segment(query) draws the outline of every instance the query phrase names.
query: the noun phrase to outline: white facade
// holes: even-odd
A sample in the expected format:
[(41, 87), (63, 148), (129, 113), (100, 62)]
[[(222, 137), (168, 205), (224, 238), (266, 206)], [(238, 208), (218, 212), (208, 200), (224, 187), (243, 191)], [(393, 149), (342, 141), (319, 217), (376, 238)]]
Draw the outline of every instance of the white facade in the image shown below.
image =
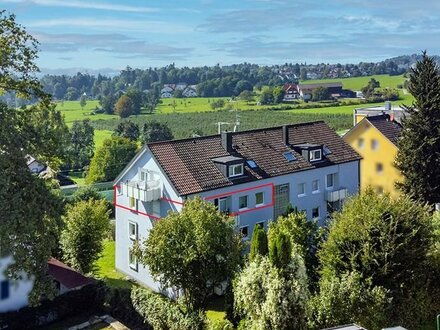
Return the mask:
[[(308, 219), (316, 219), (322, 225), (327, 218), (329, 207), (338, 208), (347, 196), (357, 194), (359, 187), (359, 161), (352, 161), (345, 163), (322, 167), (240, 184), (203, 192), (197, 195), (216, 204), (223, 211), (227, 210), (231, 216), (235, 217), (237, 229), (243, 234), (245, 240), (249, 240), (256, 224), (261, 223), (265, 229), (270, 221), (283, 213), (289, 203), (301, 211), (306, 212)], [(137, 263), (135, 259), (130, 257), (130, 248), (135, 240), (145, 241), (149, 232), (159, 218), (166, 216), (169, 211), (180, 211), (185, 200), (196, 195), (180, 196), (156, 162), (148, 148), (144, 148), (134, 160), (126, 171), (115, 184), (116, 236), (116, 268), (123, 273), (135, 279), (140, 283), (158, 291), (162, 291), (158, 283), (151, 278), (147, 268)], [(157, 180), (159, 180), (159, 192), (157, 186)], [(139, 184), (139, 180), (147, 182)], [(137, 187), (141, 187), (138, 192)]]
[(26, 279), (21, 280), (15, 281), (8, 279), (5, 275), (5, 271), (12, 262), (12, 257), (2, 257), (0, 260), (0, 313), (11, 311), (15, 311), (19, 309), (28, 305), (28, 296), (33, 287), (33, 282), (31, 279), (27, 279), (25, 275), (24, 277)]

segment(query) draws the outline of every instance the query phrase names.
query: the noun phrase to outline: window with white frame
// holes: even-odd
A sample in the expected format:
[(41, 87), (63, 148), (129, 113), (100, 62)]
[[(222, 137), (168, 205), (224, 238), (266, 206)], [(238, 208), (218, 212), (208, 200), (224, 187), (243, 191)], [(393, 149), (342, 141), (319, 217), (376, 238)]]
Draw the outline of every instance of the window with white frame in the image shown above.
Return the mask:
[(137, 259), (133, 252), (129, 248), (129, 267), (134, 270), (137, 271), (138, 269), (138, 264)]
[(318, 150), (311, 150), (310, 153), (310, 161), (318, 161), (322, 159), (322, 153), (320, 149), (316, 149)]
[(326, 188), (329, 189), (333, 188), (334, 187), (336, 183), (335, 184), (336, 178), (336, 173), (331, 173), (333, 174), (328, 174), (326, 177)]
[(319, 179), (315, 179), (317, 180), (313, 180), (312, 183), (312, 193), (319, 193), (320, 189), (319, 184)]
[(312, 218), (314, 219), (318, 219), (320, 216), (320, 208), (318, 207), (316, 207), (312, 209)]
[(129, 234), (129, 238), (132, 240), (137, 240), (138, 238), (138, 227), (137, 223), (130, 221), (128, 222)]
[(228, 213), (230, 210), (230, 203), (231, 197), (229, 196), (225, 196), (227, 197), (223, 197), (214, 199), (214, 203), (217, 208), (220, 212), (223, 212)]
[(148, 170), (141, 168), (139, 168), (139, 180), (142, 181), (147, 181), (148, 179)]
[(259, 192), (255, 194), (256, 206), (263, 205), (264, 203), (264, 194), (263, 192)]
[(242, 226), (244, 227), (240, 227), (240, 233), (243, 239), (244, 238), (248, 238), (249, 234), (248, 230), (248, 226)]
[(263, 229), (265, 229), (265, 221), (260, 222), (256, 223), (256, 225), (254, 226), (259, 226)]
[(298, 197), (301, 197), (306, 196), (306, 184), (304, 183), (299, 183), (298, 186)]
[(248, 196), (246, 195), (244, 196), (240, 196), (239, 199), (239, 209), (244, 209), (248, 208)]
[(230, 177), (234, 177), (243, 175), (244, 171), (243, 170), (243, 164), (234, 164), (229, 166), (229, 171), (228, 176)]

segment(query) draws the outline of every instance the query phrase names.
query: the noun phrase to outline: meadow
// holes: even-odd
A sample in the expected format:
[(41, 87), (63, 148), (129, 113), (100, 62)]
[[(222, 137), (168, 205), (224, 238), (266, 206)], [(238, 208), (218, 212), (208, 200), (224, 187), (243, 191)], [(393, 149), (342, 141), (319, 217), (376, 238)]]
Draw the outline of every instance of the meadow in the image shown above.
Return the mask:
[(368, 84), (369, 80), (373, 78), (380, 82), (382, 88), (397, 88), (398, 84), (403, 84), (406, 78), (402, 75), (395, 76), (383, 75), (373, 75), (371, 76), (357, 77), (343, 78), (327, 79), (311, 80), (301, 81), (301, 84), (329, 83), (332, 82), (340, 82), (343, 84), (343, 88), (353, 90), (353, 91), (360, 90)]
[[(175, 138), (183, 138), (190, 137), (194, 133), (201, 135), (216, 134), (218, 129), (217, 122), (227, 122), (232, 124), (223, 126), (223, 128), (231, 130), (238, 114), (241, 124), (239, 128), (241, 130), (281, 125), (287, 123), (294, 123), (318, 120), (324, 120), (334, 129), (340, 131), (350, 129), (352, 122), (351, 117), (355, 108), (376, 106), (383, 105), (383, 103), (363, 104), (358, 99), (342, 100), (342, 103), (347, 102), (356, 104), (334, 106), (334, 104), (312, 103), (307, 104), (308, 109), (297, 109), (306, 105), (305, 103), (294, 104), (286, 103), (271, 106), (263, 105), (258, 105), (254, 102), (247, 102), (240, 100), (231, 100), (231, 98), (223, 98), (226, 104), (224, 109), (216, 110), (211, 109), (211, 102), (219, 98), (171, 98), (163, 99), (152, 115), (143, 110), (139, 116), (131, 116), (129, 119), (140, 125), (151, 120), (167, 123), (173, 132)], [(112, 132), (120, 121), (119, 116), (104, 114), (93, 114), (93, 110), (100, 105), (97, 100), (89, 100), (83, 110), (78, 101), (66, 101), (57, 103), (57, 109), (63, 113), (66, 122), (69, 127), (76, 120), (90, 119), (95, 129), (95, 147), (102, 145), (103, 141), (111, 136)], [(365, 86), (371, 78), (378, 80), (382, 87), (396, 88), (406, 80), (403, 76), (376, 75), (372, 76), (339, 79), (309, 80), (304, 83), (318, 83), (339, 81), (343, 83), (344, 88), (358, 90)], [(405, 104), (411, 104), (413, 97), (404, 90), (399, 89), (400, 99), (392, 103), (396, 105)]]

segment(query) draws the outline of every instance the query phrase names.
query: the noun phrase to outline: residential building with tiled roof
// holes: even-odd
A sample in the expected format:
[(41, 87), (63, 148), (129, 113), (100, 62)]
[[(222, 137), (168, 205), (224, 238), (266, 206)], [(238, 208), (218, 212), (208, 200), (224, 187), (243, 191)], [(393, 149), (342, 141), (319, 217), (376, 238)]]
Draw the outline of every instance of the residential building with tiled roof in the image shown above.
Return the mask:
[(268, 222), (285, 213), (289, 204), (306, 213), (309, 220), (317, 219), (322, 225), (330, 212), (341, 207), (343, 201), (348, 195), (357, 194), (359, 187), (359, 164), (361, 157), (323, 121), (236, 132), (226, 132), (216, 135), (146, 144), (115, 180), (116, 240), (116, 266), (121, 272), (158, 291), (159, 285), (153, 281), (146, 268), (138, 264), (135, 256), (130, 254), (130, 248), (134, 241), (145, 239), (156, 221), (171, 211), (180, 211), (185, 201), (198, 195), (216, 205), (218, 209), (234, 217), (237, 229), (242, 233), (244, 241), (250, 239), (255, 225), (260, 224), (267, 229)]
[(375, 116), (366, 116), (355, 125), (350, 131), (345, 134), (344, 139), (348, 144), (362, 156), (360, 171), (361, 175), (361, 189), (365, 189), (369, 185), (379, 193), (385, 192), (389, 193), (394, 197), (398, 196), (399, 192), (396, 188), (396, 182), (401, 181), (402, 176), (399, 170), (394, 166), (394, 162), (398, 149), (397, 143), (401, 133), (402, 127), (398, 121), (392, 119), (391, 115), (383, 113)]

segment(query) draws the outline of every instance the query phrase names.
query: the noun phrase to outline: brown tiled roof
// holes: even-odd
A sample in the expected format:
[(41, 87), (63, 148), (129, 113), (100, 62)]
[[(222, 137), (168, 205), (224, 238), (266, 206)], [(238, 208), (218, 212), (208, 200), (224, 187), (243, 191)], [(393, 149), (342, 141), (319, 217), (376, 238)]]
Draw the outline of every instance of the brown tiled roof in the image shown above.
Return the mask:
[[(288, 125), (290, 147), (283, 143), (282, 127), (277, 127), (245, 131), (232, 133), (232, 144), (235, 150), (231, 153), (227, 152), (221, 145), (221, 136), (217, 135), (195, 138), (151, 143), (147, 145), (150, 150), (177, 190), (182, 195), (186, 195), (247, 182), (296, 172), (361, 159), (358, 154), (323, 121)], [(220, 171), (212, 160), (213, 158), (224, 157), (230, 155), (254, 161), (258, 166), (255, 170), (245, 164), (245, 176), (238, 179), (228, 179)], [(323, 161), (311, 163), (304, 159), (298, 152), (294, 151), (291, 145), (303, 144), (305, 143), (324, 145), (330, 149), (331, 153), (324, 157)], [(297, 160), (289, 163), (282, 154), (286, 152), (293, 152)]]
[(366, 117), (366, 119), (384, 135), (388, 139), (394, 144), (397, 145), (398, 139), (402, 130), (402, 126), (398, 122), (391, 120), (389, 114), (382, 114), (384, 115)]
[(315, 89), (319, 87), (330, 88), (342, 88), (342, 86), (343, 86), (341, 82), (334, 82), (332, 83), (325, 83), (307, 84), (300, 84), (299, 87), (300, 89), (305, 90), (311, 90)]
[(93, 282), (93, 280), (84, 276), (78, 272), (69, 267), (55, 258), (51, 258), (48, 262), (48, 274), (57, 281), (69, 289), (73, 289), (82, 287)]

